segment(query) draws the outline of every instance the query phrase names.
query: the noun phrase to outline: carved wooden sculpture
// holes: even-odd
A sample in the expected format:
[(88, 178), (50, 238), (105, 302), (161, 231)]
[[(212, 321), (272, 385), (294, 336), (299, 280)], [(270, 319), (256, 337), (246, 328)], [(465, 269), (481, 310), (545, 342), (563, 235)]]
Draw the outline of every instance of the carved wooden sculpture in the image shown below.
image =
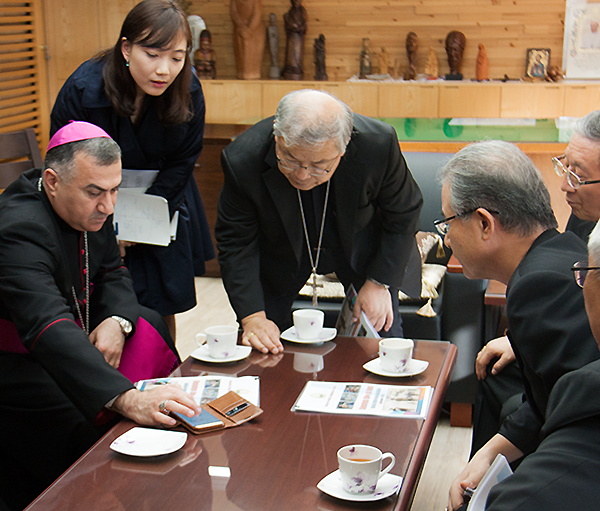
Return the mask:
[(408, 66), (404, 75), (404, 80), (412, 80), (416, 79), (417, 75), (417, 66), (418, 44), (418, 35), (414, 32), (408, 32), (406, 39), (405, 44), (408, 60)]
[(303, 67), (304, 41), (307, 28), (306, 18), (307, 14), (305, 9), (302, 5), (300, 0), (291, 0), (292, 7), (284, 16), (284, 23), (286, 34), (286, 55), (285, 64), (282, 75), (284, 79), (293, 80), (303, 80), (304, 76)]
[(478, 53), (476, 63), (476, 81), (486, 81), (489, 79), (488, 74), (488, 60), (484, 45), (479, 42), (478, 49)]
[(265, 42), (266, 35), (265, 28), (261, 21), (261, 0), (231, 0), (230, 7), (230, 13), (234, 28), (233, 36), (234, 38), (234, 50), (236, 61), (237, 75), (238, 79), (260, 79), (261, 75), (261, 65)]
[(462, 80), (463, 76), (461, 73), (464, 49), (466, 44), (466, 37), (462, 32), (456, 31), (451, 31), (447, 36), (445, 44), (450, 72), (445, 76), (446, 80)]

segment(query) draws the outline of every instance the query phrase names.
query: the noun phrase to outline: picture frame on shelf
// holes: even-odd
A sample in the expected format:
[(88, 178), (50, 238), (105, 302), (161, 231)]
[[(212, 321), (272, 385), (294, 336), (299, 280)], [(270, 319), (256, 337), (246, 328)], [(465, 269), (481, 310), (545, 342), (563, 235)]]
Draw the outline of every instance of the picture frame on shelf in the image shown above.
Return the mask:
[(550, 58), (551, 50), (547, 48), (531, 48), (527, 49), (526, 70), (526, 77), (533, 79), (545, 79), (550, 63)]

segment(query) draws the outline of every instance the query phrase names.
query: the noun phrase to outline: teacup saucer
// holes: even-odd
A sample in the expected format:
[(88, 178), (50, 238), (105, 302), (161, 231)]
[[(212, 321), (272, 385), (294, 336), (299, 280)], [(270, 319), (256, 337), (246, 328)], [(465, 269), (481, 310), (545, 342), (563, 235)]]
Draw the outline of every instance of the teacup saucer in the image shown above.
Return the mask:
[(335, 338), (337, 334), (336, 328), (328, 328), (324, 327), (321, 331), (319, 337), (315, 339), (300, 339), (297, 334), (294, 325), (283, 332), (280, 336), (283, 339), (287, 341), (304, 344), (316, 344), (326, 342), (331, 340)]
[(214, 358), (210, 355), (209, 350), (207, 345), (202, 345), (191, 353), (191, 357), (204, 362), (217, 363), (235, 362), (243, 359), (249, 356), (253, 349), (249, 346), (243, 346), (237, 345), (235, 352), (231, 356), (224, 358)]
[(386, 370), (381, 367), (380, 359), (379, 357), (364, 364), (363, 368), (377, 375), (391, 377), (405, 377), (418, 375), (425, 371), (429, 364), (429, 362), (415, 359), (411, 359), (404, 371), (400, 372), (391, 372)]
[(402, 484), (402, 477), (388, 473), (379, 479), (375, 492), (366, 494), (353, 494), (346, 492), (343, 488), (339, 470), (336, 470), (324, 478), (317, 484), (317, 488), (328, 495), (344, 500), (355, 501), (377, 501), (388, 497), (396, 493)]

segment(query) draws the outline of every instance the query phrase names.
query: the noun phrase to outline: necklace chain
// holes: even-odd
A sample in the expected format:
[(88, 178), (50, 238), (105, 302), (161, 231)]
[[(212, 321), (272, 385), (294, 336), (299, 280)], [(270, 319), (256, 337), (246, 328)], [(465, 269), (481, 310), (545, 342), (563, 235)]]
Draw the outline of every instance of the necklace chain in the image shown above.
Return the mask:
[(310, 284), (313, 288), (312, 304), (316, 306), (318, 304), (317, 295), (317, 290), (316, 273), (320, 257), (323, 234), (329, 195), (331, 181), (329, 180), (327, 184), (323, 213), (321, 223), (317, 249), (316, 258), (313, 259), (305, 216), (300, 190), (297, 189), (301, 212), (302, 221), (307, 245), (312, 272), (313, 283)]
[(85, 308), (86, 318), (84, 323), (84, 321), (75, 290), (74, 286), (72, 286), (72, 291), (77, 311), (83, 329), (89, 336), (89, 329), (90, 325), (89, 318), (89, 296), (90, 288), (89, 265), (89, 259), (88, 242), (87, 231), (84, 231), (84, 242), (85, 264)]

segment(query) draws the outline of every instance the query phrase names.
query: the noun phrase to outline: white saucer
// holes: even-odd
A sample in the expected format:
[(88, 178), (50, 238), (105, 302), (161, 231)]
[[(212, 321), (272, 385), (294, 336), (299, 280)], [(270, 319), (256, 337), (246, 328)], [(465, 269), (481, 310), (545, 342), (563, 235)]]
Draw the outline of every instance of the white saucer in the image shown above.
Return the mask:
[(324, 478), (317, 484), (317, 488), (328, 495), (344, 500), (355, 501), (377, 501), (388, 497), (396, 493), (400, 487), (402, 482), (402, 477), (388, 473), (379, 480), (375, 492), (367, 494), (353, 494), (346, 492), (343, 488), (339, 470), (336, 470)]
[(196, 349), (191, 353), (191, 357), (204, 362), (217, 363), (223, 363), (239, 361), (249, 356), (252, 351), (252, 347), (248, 346), (243, 346), (237, 345), (234, 354), (225, 358), (213, 358), (209, 352), (208, 346), (205, 344)]
[(379, 357), (362, 365), (364, 369), (378, 375), (390, 377), (406, 377), (420, 374), (425, 371), (429, 364), (429, 362), (415, 359), (411, 359), (404, 371), (396, 373), (397, 372), (391, 372), (386, 370), (381, 367), (380, 359)]
[(132, 456), (148, 457), (168, 454), (179, 450), (185, 443), (187, 439), (187, 433), (182, 432), (154, 429), (138, 427), (134, 427), (113, 441), (110, 446), (111, 449), (119, 453)]
[(319, 337), (315, 339), (300, 339), (297, 334), (294, 325), (285, 331), (280, 335), (281, 338), (287, 341), (303, 344), (316, 344), (326, 342), (331, 340), (335, 338), (337, 334), (336, 328), (322, 328)]

